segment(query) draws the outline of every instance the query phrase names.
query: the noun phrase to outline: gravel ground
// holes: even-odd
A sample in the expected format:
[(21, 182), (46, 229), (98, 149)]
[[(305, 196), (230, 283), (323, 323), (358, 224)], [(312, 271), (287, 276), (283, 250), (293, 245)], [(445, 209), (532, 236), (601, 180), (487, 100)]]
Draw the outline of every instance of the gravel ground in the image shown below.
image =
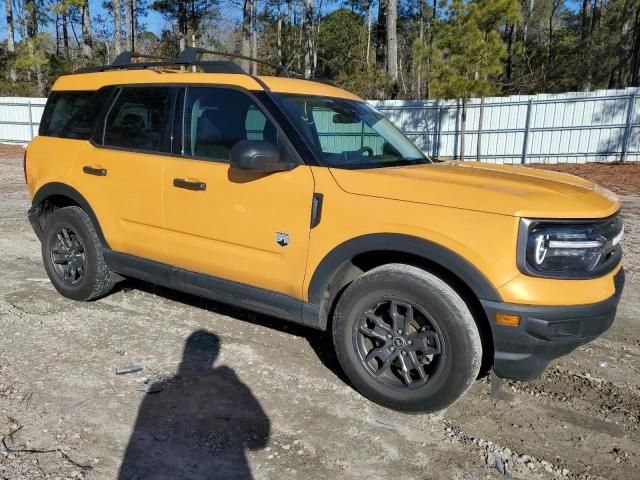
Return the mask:
[[(26, 219), (28, 199), (16, 150), (0, 151), (0, 258), (4, 259), (0, 281), (0, 479), (81, 478), (102, 479), (119, 478), (372, 478), (482, 479), (510, 477), (528, 479), (635, 479), (640, 465), (640, 276), (639, 269), (640, 197), (637, 193), (623, 196), (627, 226), (625, 262), (630, 273), (617, 320), (611, 330), (600, 339), (553, 363), (541, 379), (530, 383), (507, 382), (497, 397), (491, 397), (489, 379), (479, 379), (459, 403), (435, 415), (408, 415), (389, 411), (362, 398), (346, 384), (333, 358), (327, 338), (313, 330), (139, 282), (127, 281), (111, 296), (91, 304), (67, 301), (54, 291), (42, 267), (39, 244)], [(136, 364), (144, 367), (138, 372), (116, 376), (116, 368)]]

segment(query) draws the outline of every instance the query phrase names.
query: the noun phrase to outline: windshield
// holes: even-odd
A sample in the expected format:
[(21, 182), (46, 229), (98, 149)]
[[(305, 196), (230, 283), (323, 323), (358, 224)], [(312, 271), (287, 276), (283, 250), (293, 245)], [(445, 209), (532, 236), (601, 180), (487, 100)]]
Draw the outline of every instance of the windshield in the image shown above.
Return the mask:
[(278, 94), (276, 97), (292, 122), (326, 166), (349, 169), (386, 167), (430, 163), (428, 158), (389, 121), (380, 113), (366, 103), (350, 100), (308, 95)]

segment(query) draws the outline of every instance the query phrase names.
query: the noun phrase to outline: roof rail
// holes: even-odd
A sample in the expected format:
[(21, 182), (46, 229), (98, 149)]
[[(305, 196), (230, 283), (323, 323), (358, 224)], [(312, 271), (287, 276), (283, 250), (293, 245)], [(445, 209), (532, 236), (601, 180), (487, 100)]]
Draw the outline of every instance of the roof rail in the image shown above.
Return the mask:
[[(193, 66), (200, 67), (206, 73), (228, 73), (249, 75), (238, 64), (232, 61), (203, 61), (199, 59), (199, 55), (209, 54), (247, 60), (266, 65), (276, 70), (277, 74), (281, 76), (289, 77), (289, 72), (284, 66), (272, 64), (262, 60), (237, 54), (209, 50), (201, 48), (187, 47), (174, 58), (152, 55), (142, 54), (135, 52), (124, 52), (118, 55), (111, 65), (78, 68), (72, 73), (91, 73), (125, 69), (144, 69), (158, 67)], [(133, 58), (141, 58), (155, 61), (133, 63)]]
[(142, 54), (135, 52), (127, 51), (119, 54), (115, 59), (112, 64), (112, 66), (125, 66), (133, 63), (133, 58), (145, 58), (157, 60), (162, 60), (167, 61), (172, 59), (167, 57), (152, 55)]
[(268, 62), (260, 59), (239, 54), (225, 52), (193, 47), (187, 47), (180, 52), (176, 59), (178, 62), (191, 64), (198, 61), (199, 55), (208, 54), (251, 61), (273, 68), (279, 76), (289, 77), (290, 74), (286, 67)]

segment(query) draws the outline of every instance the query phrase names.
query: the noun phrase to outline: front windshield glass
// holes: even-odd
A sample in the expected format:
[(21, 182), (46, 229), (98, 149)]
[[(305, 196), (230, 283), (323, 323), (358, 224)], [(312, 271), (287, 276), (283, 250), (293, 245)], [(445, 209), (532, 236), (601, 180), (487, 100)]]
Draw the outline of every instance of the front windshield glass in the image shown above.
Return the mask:
[(288, 116), (326, 166), (349, 169), (386, 167), (430, 163), (428, 158), (389, 121), (380, 113), (366, 103), (350, 100), (308, 95), (280, 94), (276, 97)]

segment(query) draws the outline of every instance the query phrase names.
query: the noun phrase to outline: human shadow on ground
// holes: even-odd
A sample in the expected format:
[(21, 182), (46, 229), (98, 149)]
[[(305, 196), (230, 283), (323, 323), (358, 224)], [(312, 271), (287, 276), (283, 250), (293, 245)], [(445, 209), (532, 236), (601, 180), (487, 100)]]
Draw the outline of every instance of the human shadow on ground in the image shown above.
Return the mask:
[(249, 450), (257, 450), (266, 447), (270, 431), (270, 421), (257, 400), (246, 385), (241, 382), (232, 369), (214, 365), (220, 350), (220, 340), (216, 335), (200, 329), (191, 334), (185, 344), (182, 360), (176, 376), (168, 381), (159, 382), (150, 386), (151, 391), (161, 388), (159, 392), (146, 394), (141, 404), (135, 426), (125, 453), (119, 474), (119, 480), (176, 479), (252, 479), (245, 452)]

